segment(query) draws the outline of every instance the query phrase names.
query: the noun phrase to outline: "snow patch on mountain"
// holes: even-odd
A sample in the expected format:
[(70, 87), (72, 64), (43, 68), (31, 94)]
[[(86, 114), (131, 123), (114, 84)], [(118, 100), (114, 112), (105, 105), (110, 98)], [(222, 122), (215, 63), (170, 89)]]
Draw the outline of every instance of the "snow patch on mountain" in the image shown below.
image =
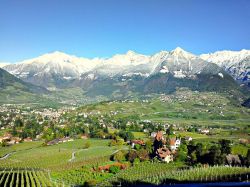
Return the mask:
[(2, 68), (10, 64), (11, 63), (0, 62), (0, 68)]
[(227, 50), (222, 51), (218, 51), (214, 53), (200, 55), (201, 58), (209, 62), (215, 63), (216, 64), (221, 67), (233, 77), (233, 78), (241, 83), (248, 84), (250, 83), (250, 77), (249, 79), (250, 69), (250, 50), (246, 50), (244, 49), (240, 51), (225, 51)]
[(222, 79), (224, 76), (222, 73), (218, 73), (218, 74)]
[[(165, 74), (170, 73), (177, 78), (193, 78), (195, 75), (203, 73), (210, 73), (217, 74), (223, 78), (224, 75), (220, 72), (221, 70), (217, 65), (221, 66), (237, 80), (241, 80), (248, 81), (250, 75), (249, 71), (250, 67), (250, 50), (232, 51), (219, 51), (214, 53), (197, 56), (184, 50), (179, 47), (169, 52), (167, 51), (160, 51), (160, 52), (150, 56), (137, 53), (133, 51), (129, 51), (124, 54), (117, 54), (110, 58), (95, 58), (91, 59), (78, 57), (57, 51), (52, 53), (45, 54), (41, 56), (14, 64), (5, 65), (4, 69), (22, 79), (29, 82), (43, 86), (49, 87), (59, 81), (74, 79), (82, 82), (88, 79), (88, 82), (102, 78), (109, 78), (120, 77), (127, 80), (134, 76), (148, 77), (151, 75), (159, 73)], [(49, 78), (51, 81), (47, 82)]]

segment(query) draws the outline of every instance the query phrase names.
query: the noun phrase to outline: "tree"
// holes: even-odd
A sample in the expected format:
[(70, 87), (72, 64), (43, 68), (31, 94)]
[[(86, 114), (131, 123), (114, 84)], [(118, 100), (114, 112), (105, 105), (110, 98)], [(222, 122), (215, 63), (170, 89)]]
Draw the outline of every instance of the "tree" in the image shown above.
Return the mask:
[(176, 160), (178, 161), (182, 161), (182, 162), (186, 161), (187, 157), (188, 149), (187, 150), (187, 145), (183, 144), (181, 144), (179, 148)]
[(214, 145), (209, 149), (208, 159), (209, 160), (207, 160), (209, 164), (214, 165), (218, 164), (219, 165), (223, 164), (225, 161), (225, 155), (221, 154), (221, 152), (220, 148)]
[(128, 131), (127, 132), (122, 130), (121, 131), (120, 130), (118, 134), (122, 139), (123, 137), (124, 141), (133, 140), (134, 138), (134, 136), (132, 132)]
[(14, 123), (16, 127), (23, 127), (23, 121), (19, 118), (17, 118)]
[(140, 150), (141, 149), (141, 145), (137, 144), (134, 145), (135, 150)]
[(152, 146), (153, 146), (153, 142), (151, 140), (147, 140), (145, 143), (145, 148), (148, 152), (150, 155), (153, 151)]
[(169, 135), (173, 135), (173, 125), (170, 125), (168, 129), (166, 130), (166, 134)]
[(229, 140), (221, 139), (223, 140), (219, 140), (219, 143), (221, 147), (221, 153), (224, 154), (230, 154), (231, 152), (230, 142), (231, 143)]
[(109, 169), (110, 173), (116, 174), (117, 173), (120, 171), (120, 167), (115, 165), (111, 166)]
[(125, 160), (125, 156), (123, 152), (122, 151), (118, 151), (118, 152), (114, 154), (113, 160), (116, 161), (120, 162)]
[(147, 150), (145, 149), (140, 149), (138, 152), (138, 156), (142, 162), (143, 161), (149, 160), (149, 154)]
[(134, 150), (130, 150), (127, 155), (127, 160), (131, 162), (131, 164), (134, 160), (134, 159), (138, 157), (137, 153), (138, 152)]
[(197, 163), (197, 159), (196, 152), (195, 151), (191, 153), (190, 158), (190, 162), (193, 164)]
[(133, 164), (135, 165), (140, 163), (140, 159), (139, 158), (135, 158)]
[(245, 161), (246, 159), (245, 163), (249, 168), (250, 164), (250, 149), (248, 149), (246, 158)]

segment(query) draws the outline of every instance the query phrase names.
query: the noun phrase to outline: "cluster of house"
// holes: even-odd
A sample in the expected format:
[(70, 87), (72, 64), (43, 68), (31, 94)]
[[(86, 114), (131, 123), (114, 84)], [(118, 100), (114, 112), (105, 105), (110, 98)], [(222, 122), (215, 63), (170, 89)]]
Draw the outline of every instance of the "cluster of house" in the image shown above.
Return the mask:
[[(159, 131), (152, 134), (150, 135), (153, 136), (154, 136), (155, 141), (162, 142), (163, 144), (163, 146), (158, 148), (155, 150), (155, 154), (160, 160), (168, 163), (174, 160), (174, 156), (177, 152), (177, 151), (181, 144), (181, 139), (174, 137), (167, 140), (164, 137), (164, 135), (162, 131)], [(139, 145), (144, 146), (145, 144), (143, 140), (133, 140), (129, 143), (131, 143), (131, 147), (134, 148), (136, 144)], [(187, 141), (191, 141), (193, 139), (190, 137), (185, 137), (186, 142)], [(168, 143), (168, 147), (167, 145)]]
[(48, 145), (55, 145), (61, 143), (70, 142), (71, 141), (75, 141), (71, 138), (69, 137), (66, 137), (62, 138), (58, 138), (50, 141), (45, 144)]
[[(44, 121), (49, 119), (52, 120), (58, 120), (61, 115), (66, 113), (66, 112), (71, 110), (75, 110), (75, 107), (65, 107), (58, 109), (49, 108), (45, 109), (32, 109), (28, 107), (24, 108), (22, 106), (16, 105), (14, 106), (10, 105), (2, 105), (4, 106), (0, 106), (0, 113), (4, 114), (2, 115), (0, 115), (0, 124), (1, 130), (14, 126), (14, 124), (17, 119), (21, 119), (24, 123), (30, 119), (31, 114), (36, 116), (36, 119), (38, 124), (42, 124), (43, 122)], [(3, 125), (6, 124), (8, 125)]]
[(29, 137), (22, 139), (19, 137), (12, 136), (10, 133), (6, 133), (2, 136), (0, 136), (0, 143), (1, 143), (5, 142), (7, 146), (8, 145), (12, 145), (17, 144), (23, 141), (24, 142), (29, 142), (33, 141), (32, 138)]
[(166, 146), (167, 140), (164, 138), (163, 133), (162, 131), (158, 131), (156, 134), (155, 139), (155, 141), (162, 142), (163, 144), (163, 146), (156, 149), (155, 153), (158, 158), (163, 161), (168, 163), (172, 161), (173, 161), (174, 157), (175, 153), (176, 155), (177, 150), (181, 144), (181, 139), (175, 138), (177, 137), (170, 138), (168, 139), (169, 147)]

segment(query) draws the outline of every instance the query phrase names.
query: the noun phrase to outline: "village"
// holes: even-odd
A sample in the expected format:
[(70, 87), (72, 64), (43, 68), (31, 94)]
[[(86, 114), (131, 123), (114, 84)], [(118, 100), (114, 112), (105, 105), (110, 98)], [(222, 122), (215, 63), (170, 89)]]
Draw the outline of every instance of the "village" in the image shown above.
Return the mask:
[[(245, 127), (226, 125), (211, 124), (205, 123), (207, 119), (227, 119), (234, 120), (231, 116), (222, 116), (227, 107), (225, 98), (219, 97), (214, 97), (213, 93), (209, 93), (200, 95), (199, 92), (191, 92), (185, 89), (177, 91), (175, 95), (170, 95), (162, 94), (153, 99), (147, 98), (140, 100), (118, 100), (103, 102), (96, 104), (92, 104), (77, 108), (73, 107), (65, 107), (57, 109), (51, 108), (31, 108), (20, 105), (2, 105), (0, 108), (0, 142), (2, 147), (11, 146), (21, 143), (42, 141), (44, 146), (52, 146), (81, 139), (85, 140), (98, 139), (110, 140), (109, 146), (128, 146), (136, 151), (129, 153), (121, 153), (131, 157), (130, 162), (135, 162), (132, 158), (136, 155), (141, 161), (156, 158), (160, 161), (168, 163), (175, 161), (186, 162), (190, 164), (205, 163), (210, 161), (205, 157), (209, 157), (208, 153), (213, 152), (211, 146), (219, 146), (224, 134), (228, 137), (232, 136), (228, 144), (232, 147), (232, 151), (223, 153), (223, 155), (217, 154), (224, 158), (230, 154), (236, 159), (241, 150), (247, 151), (249, 143), (248, 133), (243, 136), (238, 136), (239, 133), (243, 132)], [(193, 112), (188, 109), (190, 104), (198, 108), (193, 107)], [(198, 151), (203, 145), (204, 152)], [(178, 108), (180, 102), (184, 107)], [(209, 164), (214, 164), (212, 160)], [(211, 102), (207, 102), (210, 98)]]

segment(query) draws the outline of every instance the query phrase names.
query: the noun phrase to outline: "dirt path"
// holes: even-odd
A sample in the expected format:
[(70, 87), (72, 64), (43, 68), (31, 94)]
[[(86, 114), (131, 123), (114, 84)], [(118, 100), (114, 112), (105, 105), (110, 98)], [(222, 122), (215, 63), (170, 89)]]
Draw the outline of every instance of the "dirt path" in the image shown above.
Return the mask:
[(5, 155), (2, 157), (0, 157), (0, 160), (3, 160), (7, 158), (12, 154), (15, 152), (10, 152), (12, 153), (9, 153)]
[(75, 159), (75, 155), (76, 151), (74, 151), (73, 153), (72, 151), (72, 155), (71, 158), (67, 161), (71, 162)]

